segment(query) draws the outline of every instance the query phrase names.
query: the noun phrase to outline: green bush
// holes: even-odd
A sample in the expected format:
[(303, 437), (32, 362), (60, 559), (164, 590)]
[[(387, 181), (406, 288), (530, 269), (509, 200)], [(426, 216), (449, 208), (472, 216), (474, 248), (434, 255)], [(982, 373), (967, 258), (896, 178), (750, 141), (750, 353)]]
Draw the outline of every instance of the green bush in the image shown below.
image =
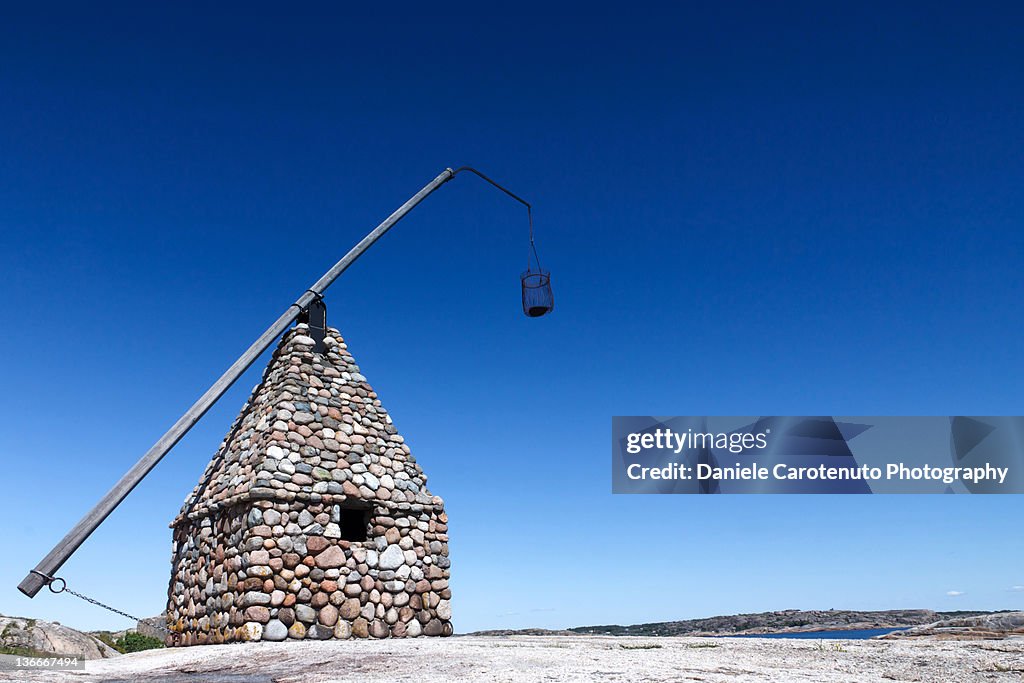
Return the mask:
[(95, 637), (108, 646), (116, 650), (118, 649), (114, 639), (111, 633), (107, 631), (103, 631), (92, 633)]
[(128, 632), (114, 643), (114, 648), (123, 653), (127, 653), (159, 648), (163, 648), (164, 644), (162, 640), (152, 637), (143, 635), (136, 632)]

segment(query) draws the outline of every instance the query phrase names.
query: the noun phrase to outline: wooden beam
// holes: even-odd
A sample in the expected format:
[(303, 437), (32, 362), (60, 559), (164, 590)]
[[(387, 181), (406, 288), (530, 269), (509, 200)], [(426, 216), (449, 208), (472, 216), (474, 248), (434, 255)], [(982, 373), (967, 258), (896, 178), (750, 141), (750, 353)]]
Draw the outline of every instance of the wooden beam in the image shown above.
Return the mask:
[(251, 365), (288, 327), (309, 304), (318, 297), (360, 256), (402, 218), (424, 199), (456, 174), (451, 168), (445, 170), (413, 196), (368, 234), (301, 296), (269, 327), (147, 452), (114, 486), (36, 566), (18, 585), (19, 591), (33, 598), (55, 573), (106, 518)]

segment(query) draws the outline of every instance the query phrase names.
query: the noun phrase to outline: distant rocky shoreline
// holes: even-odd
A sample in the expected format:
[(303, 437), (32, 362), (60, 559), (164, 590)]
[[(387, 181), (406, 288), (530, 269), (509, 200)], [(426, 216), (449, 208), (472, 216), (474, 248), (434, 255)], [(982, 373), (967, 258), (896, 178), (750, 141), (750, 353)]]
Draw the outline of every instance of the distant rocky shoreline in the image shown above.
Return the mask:
[(1024, 638), (1024, 612), (998, 612), (980, 615), (956, 617), (942, 620), (938, 622), (888, 634), (881, 637), (887, 639), (931, 638), (941, 640), (975, 640), (1000, 639), (1014, 637)]
[[(1024, 634), (1024, 612), (990, 612), (978, 611), (938, 612), (930, 610), (897, 610), (875, 611), (839, 610), (784, 610), (778, 611), (630, 625), (603, 625), (578, 627), (562, 630), (528, 629), (479, 631), (468, 635), (488, 636), (533, 635), (683, 636), (714, 636), (776, 634), (892, 628), (911, 629), (902, 638), (935, 634), (946, 638), (963, 637), (985, 637), (968, 634), (990, 633), (992, 637), (1005, 637), (999, 634)], [(895, 632), (888, 637), (902, 637)]]

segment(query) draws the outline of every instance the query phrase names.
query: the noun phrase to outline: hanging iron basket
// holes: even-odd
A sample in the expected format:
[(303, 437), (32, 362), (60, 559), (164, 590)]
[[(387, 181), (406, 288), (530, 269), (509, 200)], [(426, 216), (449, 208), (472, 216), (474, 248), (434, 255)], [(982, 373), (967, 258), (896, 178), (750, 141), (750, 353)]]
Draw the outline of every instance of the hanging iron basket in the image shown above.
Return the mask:
[(521, 278), (523, 312), (529, 317), (533, 318), (540, 317), (549, 313), (553, 310), (554, 306), (553, 294), (550, 282), (550, 272), (542, 270), (535, 271), (531, 269), (522, 273)]

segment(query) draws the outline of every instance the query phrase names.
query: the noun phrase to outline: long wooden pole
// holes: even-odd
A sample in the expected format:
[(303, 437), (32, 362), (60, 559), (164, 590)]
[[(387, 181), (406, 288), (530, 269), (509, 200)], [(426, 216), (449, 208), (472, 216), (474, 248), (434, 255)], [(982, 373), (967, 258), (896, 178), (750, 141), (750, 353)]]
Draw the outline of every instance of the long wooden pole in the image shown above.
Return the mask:
[(18, 586), (20, 591), (30, 597), (34, 597), (64, 563), (171, 449), (295, 319), (314, 300), (318, 297), (360, 256), (383, 235), (424, 199), (458, 173), (449, 168), (445, 170), (413, 196), (366, 236), (291, 305), (146, 453), (40, 562), (26, 576)]

